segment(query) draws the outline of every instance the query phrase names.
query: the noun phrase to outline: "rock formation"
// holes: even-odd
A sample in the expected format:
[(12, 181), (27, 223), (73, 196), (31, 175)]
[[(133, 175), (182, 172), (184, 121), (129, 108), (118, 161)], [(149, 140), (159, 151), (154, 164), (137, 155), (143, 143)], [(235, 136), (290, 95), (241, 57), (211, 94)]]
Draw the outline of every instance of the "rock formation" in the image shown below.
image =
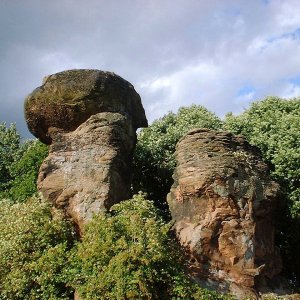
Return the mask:
[(273, 211), (278, 198), (279, 186), (271, 180), (268, 174), (268, 167), (262, 160), (258, 149), (250, 145), (241, 137), (225, 132), (221, 132), (204, 129), (190, 131), (177, 145), (176, 151), (177, 165), (174, 175), (174, 183), (168, 196), (168, 202), (172, 216), (175, 223), (174, 228), (180, 242), (185, 248), (190, 258), (191, 264), (191, 272), (198, 282), (204, 282), (208, 286), (212, 284), (234, 293), (240, 298), (248, 293), (251, 295), (257, 284), (273, 277), (281, 271), (281, 261), (279, 252), (274, 243), (274, 236)]
[(44, 143), (50, 144), (49, 154), (41, 166), (38, 179), (38, 189), (44, 197), (50, 200), (56, 208), (60, 209), (78, 225), (80, 230), (83, 223), (90, 219), (94, 213), (107, 210), (114, 204), (129, 197), (132, 157), (136, 142), (136, 128), (148, 126), (140, 97), (131, 84), (113, 73), (94, 70), (71, 70), (51, 75), (45, 78), (42, 86), (37, 88), (25, 100), (25, 116), (30, 131)]
[(35, 89), (25, 100), (25, 116), (30, 132), (46, 144), (51, 144), (51, 135), (48, 129), (54, 128), (58, 128), (68, 132), (75, 130), (80, 125), (87, 120), (90, 116), (100, 112), (115, 112), (120, 113), (131, 118), (134, 128), (147, 127), (147, 122), (140, 97), (131, 84), (125, 80), (113, 73), (96, 70), (70, 70), (51, 75), (44, 78), (43, 85)]

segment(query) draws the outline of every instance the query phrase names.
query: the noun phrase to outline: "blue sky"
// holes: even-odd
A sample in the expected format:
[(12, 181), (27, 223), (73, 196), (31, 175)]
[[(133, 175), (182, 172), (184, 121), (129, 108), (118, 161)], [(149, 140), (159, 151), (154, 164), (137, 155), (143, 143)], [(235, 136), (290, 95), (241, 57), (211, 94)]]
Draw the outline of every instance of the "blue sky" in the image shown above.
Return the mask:
[(90, 68), (113, 71), (132, 83), (141, 96), (148, 118), (150, 122), (170, 111), (175, 111), (181, 106), (187, 106), (193, 103), (203, 105), (221, 117), (230, 111), (237, 114), (243, 111), (253, 101), (272, 95), (289, 98), (300, 96), (300, 0), (253, 0), (249, 1), (241, 0), (109, 0), (53, 0), (49, 1), (31, 0), (1, 0), (0, 5), (0, 65), (1, 69), (0, 82), (0, 121), (15, 122), (24, 137), (29, 137), (23, 115), (23, 102), (27, 94), (40, 85), (44, 76), (67, 69), (80, 68)]

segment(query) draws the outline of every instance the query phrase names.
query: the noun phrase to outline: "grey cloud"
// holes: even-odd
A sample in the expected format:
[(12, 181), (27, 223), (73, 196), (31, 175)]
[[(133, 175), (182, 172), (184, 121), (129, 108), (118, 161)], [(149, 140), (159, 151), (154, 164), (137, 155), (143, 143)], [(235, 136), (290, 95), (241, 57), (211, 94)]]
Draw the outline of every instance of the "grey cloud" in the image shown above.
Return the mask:
[[(252, 97), (275, 93), (279, 95), (295, 93), (299, 90), (286, 84), (286, 77), (292, 78), (300, 73), (299, 40), (289, 36), (279, 37), (300, 27), (299, 15), (300, 5), (297, 0), (273, 0), (266, 3), (260, 0), (248, 1), (164, 0), (125, 0), (119, 1), (89, 0), (85, 1), (73, 0), (63, 0), (41, 1), (37, 0), (17, 1), (2, 0), (0, 4), (0, 63), (1, 69), (0, 82), (1, 96), (0, 120), (17, 122), (24, 136), (28, 136), (23, 119), (23, 99), (30, 91), (41, 84), (42, 78), (46, 75), (66, 69), (77, 68), (94, 68), (113, 71), (133, 83), (140, 94), (150, 120), (161, 116), (169, 110), (175, 110), (180, 106), (193, 103), (202, 104), (222, 116), (228, 111), (239, 112), (247, 101), (255, 100), (249, 96), (242, 98), (237, 92), (246, 84), (252, 84), (256, 90)], [(259, 51), (259, 45), (264, 45), (264, 49)]]

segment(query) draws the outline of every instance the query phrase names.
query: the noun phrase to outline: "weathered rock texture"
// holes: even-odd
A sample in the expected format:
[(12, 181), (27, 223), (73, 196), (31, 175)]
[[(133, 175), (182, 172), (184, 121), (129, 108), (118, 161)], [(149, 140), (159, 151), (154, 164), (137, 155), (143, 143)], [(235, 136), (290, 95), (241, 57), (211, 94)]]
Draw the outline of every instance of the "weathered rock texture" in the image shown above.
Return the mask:
[(50, 200), (56, 208), (63, 210), (66, 216), (74, 220), (81, 230), (82, 224), (91, 219), (94, 214), (109, 209), (112, 205), (128, 198), (130, 189), (132, 157), (136, 142), (136, 129), (140, 126), (147, 126), (147, 122), (140, 98), (131, 84), (115, 74), (94, 70), (71, 70), (52, 75), (45, 79), (44, 84), (27, 97), (25, 104), (25, 115), (30, 131), (44, 142), (51, 143), (48, 157), (44, 161), (40, 169), (38, 180), (38, 189), (46, 199)]
[(281, 261), (279, 252), (274, 243), (273, 211), (278, 197), (279, 186), (269, 178), (267, 165), (262, 162), (258, 149), (249, 145), (244, 139), (226, 132), (219, 132), (206, 129), (198, 129), (190, 132), (178, 143), (176, 152), (177, 164), (174, 176), (174, 183), (168, 196), (168, 202), (175, 225), (175, 229), (180, 242), (186, 249), (191, 259), (191, 268), (196, 278), (215, 281), (228, 290), (237, 294), (255, 289), (256, 283), (267, 278), (271, 278), (281, 271)]
[(114, 73), (95, 70), (85, 70), (71, 70), (58, 73), (48, 76), (44, 78), (43, 85), (35, 89), (25, 100), (25, 117), (30, 131), (43, 142), (47, 144), (51, 144), (51, 135), (48, 130), (54, 127), (68, 132), (74, 130), (92, 115), (101, 112), (115, 112), (127, 115), (131, 118), (134, 128), (147, 127), (147, 122), (140, 97), (133, 87), (130, 83)]
[(83, 222), (90, 219), (94, 213), (108, 209), (114, 204), (129, 197), (130, 179), (131, 179), (130, 172), (131, 161), (136, 139), (135, 132), (128, 119), (122, 115), (117, 113), (99, 113), (92, 116), (74, 131), (67, 133), (58, 131), (52, 133), (51, 137), (53, 142), (50, 148), (50, 153), (41, 166), (38, 179), (38, 189), (42, 192), (43, 196), (50, 200), (56, 208), (64, 209), (67, 215), (73, 219), (80, 227)]

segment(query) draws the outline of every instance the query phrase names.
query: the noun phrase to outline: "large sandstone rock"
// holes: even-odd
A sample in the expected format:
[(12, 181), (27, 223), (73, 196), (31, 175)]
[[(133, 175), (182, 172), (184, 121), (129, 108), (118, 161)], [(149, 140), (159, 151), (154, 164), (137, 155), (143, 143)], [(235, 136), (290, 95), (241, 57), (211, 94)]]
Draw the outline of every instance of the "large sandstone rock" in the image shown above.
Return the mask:
[(81, 69), (77, 70), (68, 70), (45, 77), (42, 85), (34, 90), (25, 100), (25, 116), (30, 132), (46, 144), (51, 144), (51, 137), (48, 130), (54, 127), (66, 131), (73, 131), (82, 123), (87, 120), (90, 116), (100, 112), (117, 112), (127, 115), (132, 119), (132, 123), (135, 128), (143, 127), (147, 127), (147, 122), (140, 97), (131, 84), (116, 74), (97, 70)]
[(265, 278), (272, 278), (281, 271), (281, 261), (279, 252), (274, 243), (274, 227), (273, 212), (278, 196), (279, 186), (269, 178), (267, 165), (262, 161), (258, 149), (249, 145), (242, 137), (238, 137), (226, 132), (219, 132), (206, 129), (198, 129), (190, 132), (178, 143), (176, 152), (177, 164), (174, 176), (174, 183), (168, 196), (168, 202), (172, 216), (175, 223), (174, 227), (180, 242), (189, 253), (193, 275), (199, 280), (223, 288), (234, 293), (242, 299), (247, 293), (251, 294), (257, 283)]
[(115, 74), (96, 70), (71, 70), (49, 76), (44, 80), (44, 84), (32, 92), (27, 98), (25, 104), (25, 115), (30, 130), (42, 141), (50, 144), (49, 154), (41, 166), (38, 179), (38, 189), (46, 199), (50, 200), (54, 207), (61, 210), (78, 225), (80, 234), (82, 229), (82, 224), (91, 219), (93, 215), (109, 209), (112, 205), (128, 198), (131, 184), (131, 168), (132, 158), (136, 142), (136, 128), (142, 126), (147, 126), (147, 122), (140, 98), (131, 84)]
[(125, 116), (117, 113), (99, 113), (90, 117), (87, 121), (82, 124), (73, 132), (53, 131), (51, 133), (52, 143), (50, 147), (49, 155), (44, 161), (40, 169), (38, 180), (38, 190), (42, 193), (45, 198), (50, 200), (56, 208), (64, 210), (67, 216), (72, 218), (81, 228), (81, 225), (92, 218), (93, 214), (109, 209), (112, 205), (130, 197), (129, 193), (131, 181), (131, 166), (132, 156), (136, 140), (136, 135), (131, 123)]

